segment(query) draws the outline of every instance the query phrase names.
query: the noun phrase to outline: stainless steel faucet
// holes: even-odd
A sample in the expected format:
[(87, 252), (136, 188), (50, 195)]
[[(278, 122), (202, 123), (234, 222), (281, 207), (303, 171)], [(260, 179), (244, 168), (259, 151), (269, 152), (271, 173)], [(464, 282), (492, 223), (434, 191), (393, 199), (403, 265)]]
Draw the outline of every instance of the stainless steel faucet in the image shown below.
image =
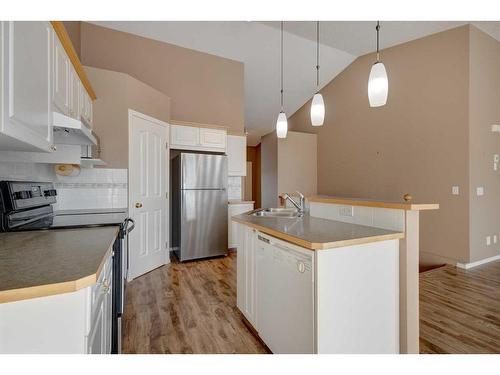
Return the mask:
[(298, 204), (297, 201), (291, 197), (288, 193), (285, 193), (281, 196), (285, 199), (285, 203), (287, 199), (288, 200), (296, 207), (300, 215), (304, 215), (303, 214), (305, 210), (305, 196), (301, 193), (297, 191), (296, 193), (299, 195), (299, 200)]

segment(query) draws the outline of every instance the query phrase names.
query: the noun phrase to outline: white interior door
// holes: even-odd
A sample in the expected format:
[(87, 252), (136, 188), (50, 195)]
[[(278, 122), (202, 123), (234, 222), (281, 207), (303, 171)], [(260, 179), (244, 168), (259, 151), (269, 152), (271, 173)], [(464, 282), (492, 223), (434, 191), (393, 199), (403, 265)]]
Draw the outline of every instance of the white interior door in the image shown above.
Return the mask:
[(135, 229), (129, 234), (129, 279), (135, 278), (169, 262), (167, 240), (168, 242), (168, 171), (169, 167), (168, 158), (168, 124), (137, 112), (129, 110), (129, 175), (128, 179), (129, 193), (129, 215), (135, 222)]

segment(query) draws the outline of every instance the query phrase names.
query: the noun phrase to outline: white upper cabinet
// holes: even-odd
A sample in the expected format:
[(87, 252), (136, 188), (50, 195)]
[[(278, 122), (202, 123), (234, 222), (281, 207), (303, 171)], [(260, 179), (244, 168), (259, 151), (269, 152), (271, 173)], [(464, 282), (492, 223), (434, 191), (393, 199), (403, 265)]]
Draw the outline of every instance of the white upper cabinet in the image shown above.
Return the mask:
[(246, 176), (246, 136), (239, 136), (227, 135), (227, 145), (228, 167), (228, 176)]
[(53, 102), (56, 110), (61, 113), (68, 115), (70, 114), (70, 69), (71, 63), (59, 39), (55, 33), (53, 33)]
[(199, 128), (189, 126), (171, 125), (171, 138), (170, 142), (172, 147), (177, 146), (175, 147), (181, 148), (198, 147), (200, 142), (199, 141)]
[(74, 64), (80, 64), (70, 59), (54, 28), (50, 22), (34, 21), (25, 22), (19, 21), (1, 21), (0, 27), (0, 151), (54, 152), (55, 148), (53, 141), (54, 112), (62, 114), (85, 122), (87, 126), (92, 127), (92, 101), (76, 72)]
[(52, 78), (51, 69), (53, 56), (52, 51), (52, 28), (49, 22), (22, 22), (2, 21), (0, 25), (0, 58), (1, 62), (0, 89), (0, 97), (2, 101), (0, 108), (0, 150), (8, 150), (46, 152), (52, 151), (52, 102), (51, 93)]
[(70, 116), (76, 119), (80, 119), (80, 90), (82, 90), (82, 86), (79, 78), (76, 72), (72, 66), (70, 68), (70, 82), (69, 113)]
[(87, 126), (91, 128), (92, 126), (92, 101), (86, 90), (83, 86), (84, 85), (80, 85), (80, 101), (79, 105), (80, 111), (80, 118)]
[(200, 146), (207, 148), (212, 148), (224, 150), (226, 149), (226, 143), (227, 133), (225, 130), (217, 129), (204, 128), (200, 128)]
[(201, 128), (193, 126), (171, 125), (170, 142), (170, 147), (173, 149), (203, 151), (226, 152), (226, 144), (227, 132), (223, 129)]

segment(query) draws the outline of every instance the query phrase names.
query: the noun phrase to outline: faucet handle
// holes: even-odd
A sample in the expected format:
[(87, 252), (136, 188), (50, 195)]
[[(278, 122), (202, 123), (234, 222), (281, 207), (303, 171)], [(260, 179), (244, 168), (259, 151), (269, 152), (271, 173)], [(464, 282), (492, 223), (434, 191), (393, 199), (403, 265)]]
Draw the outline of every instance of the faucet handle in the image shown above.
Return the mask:
[(304, 199), (305, 197), (301, 192), (297, 191), (295, 192), (299, 195), (300, 199)]

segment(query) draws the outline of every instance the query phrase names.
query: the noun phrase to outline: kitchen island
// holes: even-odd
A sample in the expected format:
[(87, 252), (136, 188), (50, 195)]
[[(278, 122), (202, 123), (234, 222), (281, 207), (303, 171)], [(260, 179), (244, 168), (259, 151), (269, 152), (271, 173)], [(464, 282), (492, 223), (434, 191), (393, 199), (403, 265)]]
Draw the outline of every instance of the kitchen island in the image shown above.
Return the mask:
[(399, 240), (404, 237), (404, 232), (325, 219), (308, 215), (294, 218), (282, 217), (261, 217), (247, 213), (231, 218), (238, 223), (237, 290), (237, 305), (247, 321), (273, 353), (399, 353)]

